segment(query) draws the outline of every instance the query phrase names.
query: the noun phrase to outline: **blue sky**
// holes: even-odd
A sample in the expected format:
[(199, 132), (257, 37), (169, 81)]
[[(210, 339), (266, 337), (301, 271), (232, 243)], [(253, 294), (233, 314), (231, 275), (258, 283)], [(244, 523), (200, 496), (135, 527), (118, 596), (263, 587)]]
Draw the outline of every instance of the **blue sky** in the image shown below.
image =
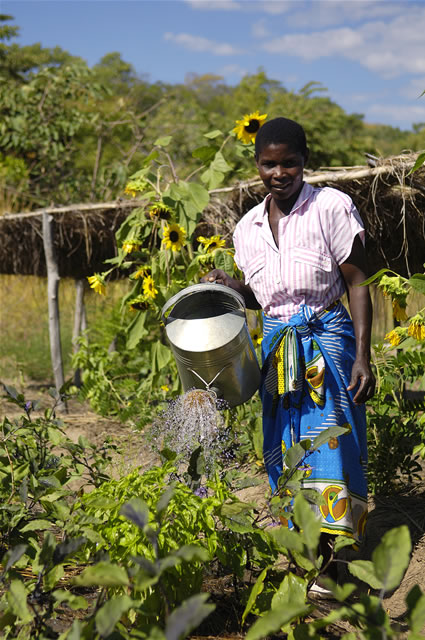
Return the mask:
[(425, 1), (359, 0), (25, 0), (0, 0), (0, 11), (13, 16), (20, 29), (19, 44), (41, 43), (45, 48), (58, 45), (94, 65), (106, 52), (119, 51), (124, 59), (151, 81), (182, 83), (188, 73), (221, 75), (226, 83), (235, 85), (246, 73), (255, 73), (261, 66), (270, 78), (280, 81), (287, 90), (297, 91), (310, 81), (320, 82), (328, 91), (328, 95), (348, 112), (363, 113), (367, 122), (388, 124), (409, 130), (413, 123), (425, 122), (425, 97), (419, 97), (425, 87)]

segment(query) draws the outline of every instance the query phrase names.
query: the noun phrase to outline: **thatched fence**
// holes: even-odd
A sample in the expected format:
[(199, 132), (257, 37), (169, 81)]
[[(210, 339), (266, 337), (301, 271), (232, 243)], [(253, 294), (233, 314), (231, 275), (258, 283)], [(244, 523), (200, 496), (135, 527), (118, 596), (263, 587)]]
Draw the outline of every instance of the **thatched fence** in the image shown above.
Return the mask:
[[(50, 332), (52, 354), (57, 353), (53, 365), (54, 371), (59, 371), (60, 338), (58, 331), (57, 291), (60, 278), (71, 277), (77, 281), (77, 298), (76, 309), (79, 315), (74, 324), (74, 333), (80, 331), (84, 321), (83, 288), (82, 280), (97, 271), (105, 270), (104, 261), (116, 255), (115, 233), (133, 208), (147, 206), (144, 200), (119, 200), (113, 202), (90, 204), (76, 204), (27, 212), (0, 215), (0, 273), (7, 274), (48, 276)], [(305, 180), (313, 185), (335, 187), (350, 195), (358, 208), (366, 227), (368, 261), (372, 273), (386, 266), (406, 276), (423, 271), (425, 259), (425, 169), (421, 168), (413, 174), (409, 174), (418, 154), (407, 153), (393, 158), (369, 158), (369, 164), (364, 166), (331, 168), (305, 172)], [(218, 233), (230, 240), (235, 225), (242, 215), (265, 196), (264, 188), (258, 179), (254, 178), (228, 187), (211, 191), (211, 202), (202, 214), (199, 234)], [(61, 387), (61, 376), (54, 374), (57, 388)]]

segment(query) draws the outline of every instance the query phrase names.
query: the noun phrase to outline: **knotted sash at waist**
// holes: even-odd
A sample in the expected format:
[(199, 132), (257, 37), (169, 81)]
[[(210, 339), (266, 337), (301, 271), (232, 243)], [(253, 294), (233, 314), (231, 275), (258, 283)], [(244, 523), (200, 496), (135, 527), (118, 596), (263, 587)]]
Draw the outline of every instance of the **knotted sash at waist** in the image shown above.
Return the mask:
[(323, 406), (325, 401), (325, 360), (320, 345), (320, 336), (325, 332), (337, 332), (342, 315), (346, 319), (346, 311), (342, 304), (338, 301), (329, 308), (316, 313), (310, 306), (302, 305), (299, 312), (286, 323), (263, 315), (264, 336), (262, 343), (263, 369), (263, 380), (262, 385), (268, 393), (274, 397), (301, 391), (305, 380), (312, 400), (319, 406)]

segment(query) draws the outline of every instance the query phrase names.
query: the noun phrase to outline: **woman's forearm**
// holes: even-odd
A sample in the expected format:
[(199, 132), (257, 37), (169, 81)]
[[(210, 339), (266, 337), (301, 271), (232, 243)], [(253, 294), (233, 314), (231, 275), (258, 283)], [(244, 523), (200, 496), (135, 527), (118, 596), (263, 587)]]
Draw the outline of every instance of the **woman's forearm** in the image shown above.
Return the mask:
[(372, 319), (372, 305), (368, 287), (360, 286), (352, 286), (349, 292), (349, 301), (350, 311), (353, 323), (356, 339), (356, 356), (370, 360), (371, 337)]

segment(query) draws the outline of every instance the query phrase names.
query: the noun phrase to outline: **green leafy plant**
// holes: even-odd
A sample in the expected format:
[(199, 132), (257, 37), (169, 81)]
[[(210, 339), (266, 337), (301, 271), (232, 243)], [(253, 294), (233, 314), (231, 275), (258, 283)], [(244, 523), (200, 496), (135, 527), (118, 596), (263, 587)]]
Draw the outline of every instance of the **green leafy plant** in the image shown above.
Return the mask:
[(59, 399), (54, 388), (51, 392), (55, 399), (54, 408), (46, 410), (43, 417), (32, 419), (32, 413), (37, 407), (13, 388), (5, 386), (7, 398), (22, 409), (24, 413), (19, 419), (10, 420), (6, 417), (2, 420), (0, 428), (0, 493), (2, 505), (0, 511), (0, 533), (2, 545), (7, 546), (18, 543), (36, 543), (38, 532), (49, 529), (54, 523), (63, 526), (69, 517), (71, 508), (68, 502), (70, 481), (78, 479), (80, 485), (91, 484), (98, 486), (109, 477), (106, 472), (117, 446), (111, 442), (106, 442), (98, 448), (82, 436), (76, 444), (66, 436), (63, 422), (55, 417), (55, 405)]
[[(391, 299), (396, 327), (385, 336), (385, 342), (375, 345), (373, 359), (376, 371), (377, 385), (375, 397), (370, 402), (368, 442), (369, 458), (369, 485), (375, 492), (392, 493), (401, 482), (418, 480), (421, 468), (417, 457), (425, 457), (425, 400), (419, 389), (424, 389), (425, 369), (425, 359), (422, 346), (425, 340), (425, 306), (410, 317), (407, 312), (408, 298), (412, 290), (425, 296), (425, 274), (417, 273), (406, 279), (387, 269), (382, 269), (363, 284), (370, 284), (375, 282), (387, 298)], [(409, 397), (409, 385), (420, 394), (413, 402)]]

